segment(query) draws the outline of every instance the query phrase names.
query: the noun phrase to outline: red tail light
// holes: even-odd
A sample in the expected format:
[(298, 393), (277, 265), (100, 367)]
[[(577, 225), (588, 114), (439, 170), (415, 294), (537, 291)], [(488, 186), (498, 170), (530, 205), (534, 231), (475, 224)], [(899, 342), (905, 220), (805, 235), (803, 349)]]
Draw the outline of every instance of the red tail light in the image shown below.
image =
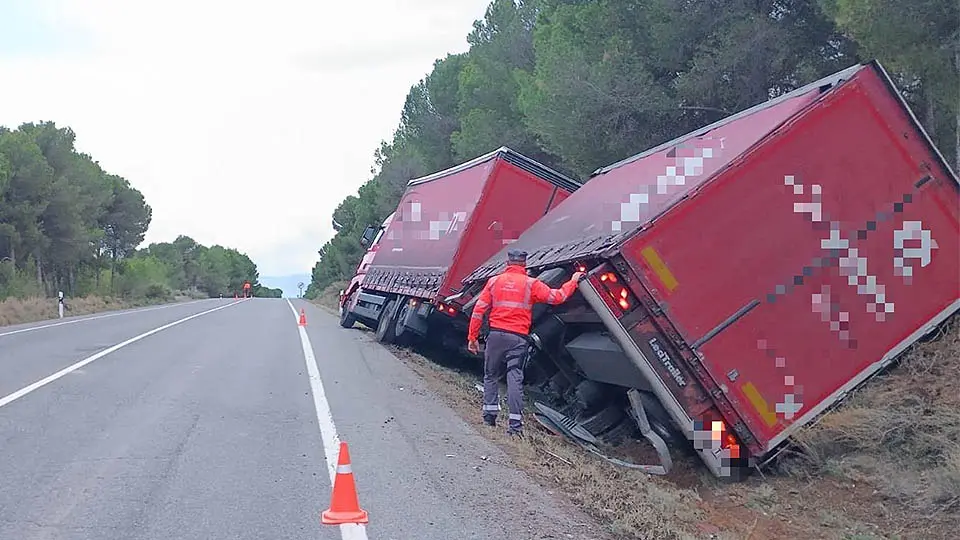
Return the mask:
[(736, 437), (728, 431), (726, 424), (721, 420), (714, 420), (711, 425), (712, 437), (715, 442), (719, 442), (722, 449), (729, 449), (729, 458), (736, 459), (740, 457), (740, 446)]
[(610, 298), (620, 309), (624, 313), (630, 311), (634, 304), (634, 298), (629, 289), (619, 283), (619, 280), (616, 274), (612, 272), (606, 272), (600, 275), (599, 280), (601, 284), (606, 291)]

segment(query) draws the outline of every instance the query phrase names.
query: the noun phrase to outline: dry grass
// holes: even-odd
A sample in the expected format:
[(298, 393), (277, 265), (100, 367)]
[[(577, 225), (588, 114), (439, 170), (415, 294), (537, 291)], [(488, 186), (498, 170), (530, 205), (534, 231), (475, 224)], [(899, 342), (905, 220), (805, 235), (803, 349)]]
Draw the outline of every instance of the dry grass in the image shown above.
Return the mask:
[(824, 416), (818, 424), (798, 434), (796, 440), (803, 453), (784, 461), (783, 470), (804, 478), (832, 477), (845, 481), (870, 484), (880, 498), (908, 511), (915, 517), (903, 526), (908, 528), (960, 522), (960, 318), (954, 316), (933, 341), (918, 344), (905, 353), (897, 368), (872, 380), (853, 395), (838, 409)]
[[(0, 301), (0, 326), (19, 324), (58, 318), (57, 300), (53, 298), (8, 298)], [(88, 296), (88, 297), (72, 298), (66, 299), (65, 317), (138, 307), (150, 304), (145, 300), (136, 301), (123, 300), (110, 297)], [(178, 297), (174, 301), (182, 301), (190, 298)]]
[[(673, 451), (674, 470), (668, 477), (653, 477), (604, 462), (563, 439), (529, 428), (527, 438), (519, 441), (505, 436), (502, 429), (487, 429), (478, 422), (479, 399), (477, 370), (463, 370), (430, 352), (430, 360), (413, 351), (391, 347), (394, 353), (424, 379), (431, 389), (487, 437), (505, 449), (517, 465), (548, 490), (562, 493), (620, 538), (805, 539), (918, 539), (953, 538), (960, 518), (960, 317), (954, 316), (935, 341), (914, 345), (889, 373), (876, 377), (814, 426), (801, 432), (796, 444), (805, 451), (783, 459), (779, 466), (738, 484), (723, 484), (711, 476), (697, 460)], [(335, 315), (337, 285), (331, 287), (334, 300), (317, 302)], [(649, 451), (633, 461), (649, 461)]]
[[(852, 539), (907, 538), (948, 538), (960, 516), (960, 452), (960, 339), (956, 317), (936, 342), (917, 345), (905, 354), (900, 367), (887, 375), (878, 377), (838, 409), (826, 415), (817, 426), (802, 433), (800, 442), (810, 452), (809, 456), (789, 458), (782, 468), (739, 484), (723, 484), (711, 476), (697, 460), (673, 451), (675, 469), (664, 479), (611, 465), (563, 439), (530, 429), (527, 439), (518, 441), (502, 435), (501, 430), (480, 430), (508, 451), (515, 462), (547, 488), (561, 492), (621, 538), (751, 538), (755, 539), (820, 538)], [(475, 387), (477, 374), (440, 365), (412, 351), (391, 347), (394, 353), (425, 379), (430, 386), (469, 422), (478, 424), (479, 394)], [(619, 457), (638, 462), (650, 462), (650, 451), (641, 445), (640, 456), (620, 453)]]
[(331, 284), (321, 291), (317, 298), (313, 300), (313, 302), (333, 312), (334, 314), (338, 313), (339, 299), (339, 291), (346, 288), (349, 282), (336, 282)]
[[(488, 428), (481, 431), (505, 449), (518, 467), (530, 474), (547, 489), (559, 491), (607, 526), (619, 538), (664, 539), (695, 538), (696, 524), (704, 520), (705, 514), (699, 508), (701, 501), (694, 491), (678, 489), (668, 483), (633, 470), (612, 467), (561, 438), (528, 428), (526, 438), (519, 440), (506, 436), (503, 429)], [(417, 373), (468, 422), (477, 423), (480, 398), (473, 379), (464, 373), (432, 363), (420, 355), (404, 349), (391, 347), (392, 351)]]

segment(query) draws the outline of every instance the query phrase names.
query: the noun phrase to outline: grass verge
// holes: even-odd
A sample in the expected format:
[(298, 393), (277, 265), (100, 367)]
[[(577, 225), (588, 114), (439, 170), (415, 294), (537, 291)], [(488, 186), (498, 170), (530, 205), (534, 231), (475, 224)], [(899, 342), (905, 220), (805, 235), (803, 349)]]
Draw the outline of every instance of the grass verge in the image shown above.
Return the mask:
[[(894, 369), (876, 377), (813, 426), (800, 432), (794, 449), (773, 467), (738, 484), (723, 484), (709, 474), (697, 460), (673, 451), (674, 469), (668, 477), (655, 477), (607, 463), (565, 440), (537, 430), (535, 421), (528, 421), (528, 437), (519, 441), (505, 436), (502, 429), (487, 428), (479, 423), (479, 367), (430, 352), (390, 347), (393, 353), (423, 378), (430, 388), (486, 437), (502, 447), (516, 464), (549, 491), (562, 493), (618, 538), (647, 539), (697, 538), (730, 539), (952, 539), (960, 518), (960, 318), (954, 316), (935, 339), (908, 349)], [(335, 314), (338, 283), (315, 302)], [(640, 444), (638, 462), (650, 455)]]
[[(91, 296), (66, 299), (64, 317), (82, 315), (168, 303), (181, 302), (196, 299), (196, 295), (186, 294), (179, 294), (169, 298), (160, 300), (138, 299), (120, 299), (111, 297)], [(0, 300), (0, 327), (10, 325), (34, 322), (58, 318), (57, 300), (53, 298), (35, 298), (9, 298)]]
[(321, 291), (317, 298), (312, 301), (337, 315), (338, 312), (339, 302), (339, 291), (345, 289), (349, 284), (349, 282), (334, 282)]

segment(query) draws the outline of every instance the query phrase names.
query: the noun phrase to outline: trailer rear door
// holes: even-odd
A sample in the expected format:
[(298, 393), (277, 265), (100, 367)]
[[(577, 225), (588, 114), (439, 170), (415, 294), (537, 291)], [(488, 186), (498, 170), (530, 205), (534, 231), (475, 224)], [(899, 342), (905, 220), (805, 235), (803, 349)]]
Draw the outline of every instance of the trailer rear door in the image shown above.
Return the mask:
[(480, 200), (472, 215), (444, 283), (439, 292), (440, 296), (448, 296), (462, 289), (462, 279), (498, 251), (516, 241), (524, 231), (572, 193), (569, 188), (576, 186), (560, 182), (554, 183), (546, 179), (549, 175), (542, 173), (543, 177), (503, 159), (498, 159), (494, 169), (486, 183)]

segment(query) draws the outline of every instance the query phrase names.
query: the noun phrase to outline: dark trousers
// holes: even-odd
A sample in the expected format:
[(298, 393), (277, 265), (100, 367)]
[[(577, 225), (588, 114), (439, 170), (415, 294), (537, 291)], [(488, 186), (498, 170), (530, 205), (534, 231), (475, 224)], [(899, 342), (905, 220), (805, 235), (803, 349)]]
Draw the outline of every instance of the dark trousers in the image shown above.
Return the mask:
[(495, 418), (500, 410), (499, 401), (499, 379), (506, 369), (507, 387), (507, 400), (509, 412), (509, 429), (514, 430), (522, 430), (523, 389), (523, 374), (528, 347), (527, 341), (519, 335), (495, 330), (491, 330), (486, 341), (484, 379), (483, 413), (486, 418)]

